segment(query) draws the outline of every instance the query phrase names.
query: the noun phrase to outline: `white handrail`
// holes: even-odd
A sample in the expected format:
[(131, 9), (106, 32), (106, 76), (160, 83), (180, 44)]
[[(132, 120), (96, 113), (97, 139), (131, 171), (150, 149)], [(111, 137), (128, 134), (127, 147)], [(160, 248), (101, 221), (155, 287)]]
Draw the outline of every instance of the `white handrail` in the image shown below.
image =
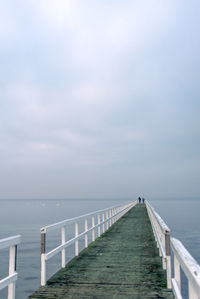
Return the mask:
[[(167, 282), (168, 288), (172, 288), (174, 294), (176, 299), (183, 299), (181, 291), (181, 274), (180, 270), (181, 268), (188, 280), (189, 299), (200, 299), (200, 266), (194, 259), (186, 249), (180, 241), (174, 238), (170, 237), (170, 230), (163, 220), (156, 212), (150, 204), (146, 201), (146, 205), (148, 213), (152, 226), (155, 238), (160, 252), (160, 256), (162, 256), (163, 261), (166, 261), (167, 278)], [(174, 277), (171, 276), (171, 258), (169, 245), (171, 248), (173, 253), (174, 259)]]
[(182, 270), (185, 274), (188, 280), (189, 292), (189, 299), (199, 299), (200, 297), (200, 267), (198, 264), (186, 249), (180, 241), (174, 238), (171, 238), (171, 246), (174, 256), (174, 278), (172, 278), (172, 285), (173, 291), (175, 295), (175, 298), (180, 298), (182, 299), (181, 290), (181, 282), (180, 267)]
[(20, 235), (16, 235), (18, 236), (14, 236), (6, 238), (0, 240), (0, 249), (8, 248), (9, 247), (13, 245), (18, 245), (20, 242)]
[[(123, 205), (116, 206), (98, 211), (69, 219), (53, 224), (46, 226), (41, 228), (41, 284), (43, 287), (46, 283), (46, 261), (58, 253), (62, 252), (61, 259), (61, 265), (63, 269), (66, 263), (65, 260), (66, 259), (65, 252), (65, 248), (74, 243), (75, 245), (75, 255), (77, 256), (79, 253), (79, 245), (78, 240), (85, 236), (85, 248), (89, 245), (88, 238), (88, 233), (91, 232), (92, 234), (92, 241), (94, 241), (96, 237), (95, 230), (97, 227), (98, 231), (98, 237), (103, 233), (115, 222), (126, 213), (134, 206), (137, 204), (137, 200), (133, 202), (127, 203)], [(48, 252), (46, 252), (46, 233), (50, 231), (61, 227), (61, 244), (55, 248)], [(75, 223), (75, 236), (69, 240), (65, 242), (65, 229), (66, 225), (71, 223)], [(82, 220), (84, 221), (83, 226), (85, 231), (79, 232), (79, 227), (78, 223)], [(88, 226), (88, 217), (91, 221), (91, 227)], [(95, 217), (96, 219), (97, 223), (95, 223)]]
[(63, 244), (60, 245), (55, 248), (47, 253), (46, 254), (45, 259), (48, 260), (55, 255), (70, 245), (75, 241), (79, 239), (85, 235), (89, 234), (87, 233), (89, 232), (96, 228), (97, 228), (101, 225), (107, 222), (107, 220), (105, 221), (106, 220), (102, 221), (98, 224), (95, 225), (84, 231), (75, 237), (69, 240)]
[(3, 239), (0, 240), (0, 249), (10, 248), (9, 261), (9, 275), (1, 280), (0, 281), (0, 290), (5, 289), (3, 288), (8, 287), (8, 299), (15, 299), (15, 283), (17, 279), (16, 265), (17, 263), (17, 246), (20, 242), (21, 241), (21, 237), (22, 236), (18, 235), (16, 236), (15, 236)]
[(114, 206), (104, 209), (99, 210), (89, 213), (79, 216), (67, 219), (66, 219), (62, 221), (45, 226), (40, 229), (42, 231), (40, 232), (45, 232), (45, 233), (53, 230), (56, 229), (60, 228), (68, 224), (72, 223), (76, 220), (79, 220), (83, 218), (90, 217), (88, 216), (99, 214), (115, 208), (117, 207), (121, 207), (123, 205), (118, 205), (120, 206)]
[(167, 275), (167, 286), (170, 290), (172, 286), (171, 283), (171, 267), (170, 246), (170, 230), (169, 228), (164, 221), (149, 203), (148, 201), (145, 201), (146, 206), (149, 217), (152, 227), (156, 242), (157, 242), (157, 246), (159, 249), (159, 253), (162, 258), (162, 261), (163, 269), (166, 269)]
[(147, 207), (148, 206), (150, 208), (154, 215), (157, 220), (158, 223), (160, 227), (163, 231), (163, 232), (167, 231), (170, 232), (170, 229), (164, 221), (160, 216), (150, 204), (146, 199), (145, 203)]

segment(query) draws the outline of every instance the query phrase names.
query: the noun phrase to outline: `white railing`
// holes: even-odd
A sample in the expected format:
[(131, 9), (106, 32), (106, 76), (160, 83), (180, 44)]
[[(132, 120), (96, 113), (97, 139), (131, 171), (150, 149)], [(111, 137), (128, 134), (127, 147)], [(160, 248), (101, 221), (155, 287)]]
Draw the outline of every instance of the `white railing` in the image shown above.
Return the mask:
[[(172, 288), (174, 295), (176, 299), (181, 299), (183, 298), (181, 290), (181, 268), (187, 278), (188, 282), (188, 293), (189, 299), (200, 299), (200, 267), (198, 264), (186, 249), (180, 241), (174, 238), (170, 237), (170, 230), (163, 220), (148, 202), (146, 201), (146, 205), (149, 217), (151, 222), (154, 235), (159, 249), (159, 253), (162, 257), (163, 263), (163, 268), (167, 270), (167, 284), (168, 288)], [(174, 274), (172, 279), (171, 268), (171, 261), (170, 246), (173, 253), (174, 261)]]
[(199, 299), (200, 297), (200, 267), (198, 264), (186, 249), (180, 241), (174, 238), (171, 238), (171, 246), (174, 256), (174, 276), (172, 279), (172, 288), (176, 299), (182, 299), (181, 288), (181, 278), (180, 270), (181, 268), (188, 280), (188, 291), (189, 299)]
[[(46, 261), (61, 252), (61, 266), (63, 269), (66, 265), (66, 254), (65, 249), (72, 244), (76, 245), (75, 246), (75, 256), (79, 256), (79, 239), (85, 237), (85, 248), (89, 247), (88, 246), (89, 242), (88, 234), (91, 233), (91, 242), (93, 241), (103, 233), (115, 222), (131, 209), (131, 208), (137, 204), (137, 200), (133, 202), (124, 204), (124, 205), (117, 206), (98, 211), (70, 219), (69, 219), (53, 224), (41, 228), (41, 284), (43, 287), (46, 283)], [(47, 232), (51, 231), (57, 229), (61, 229), (61, 244), (52, 250), (46, 253), (46, 236)], [(69, 224), (74, 224), (74, 237), (67, 241), (66, 240), (66, 226)], [(82, 232), (79, 231), (80, 227), (84, 227)], [(82, 226), (80, 225), (80, 221), (82, 221)]]
[(145, 201), (149, 217), (152, 227), (156, 242), (157, 242), (157, 246), (159, 249), (159, 254), (162, 258), (162, 263), (163, 267), (166, 271), (167, 277), (167, 286), (170, 290), (171, 288), (171, 267), (170, 246), (170, 230), (163, 220), (148, 202), (149, 201)]
[(6, 287), (8, 287), (8, 299), (15, 299), (15, 283), (17, 279), (16, 264), (17, 266), (17, 245), (20, 243), (21, 237), (22, 236), (19, 235), (15, 236), (3, 239), (0, 240), (0, 249), (10, 248), (9, 257), (9, 275), (1, 280), (0, 281), (0, 290), (1, 290)]

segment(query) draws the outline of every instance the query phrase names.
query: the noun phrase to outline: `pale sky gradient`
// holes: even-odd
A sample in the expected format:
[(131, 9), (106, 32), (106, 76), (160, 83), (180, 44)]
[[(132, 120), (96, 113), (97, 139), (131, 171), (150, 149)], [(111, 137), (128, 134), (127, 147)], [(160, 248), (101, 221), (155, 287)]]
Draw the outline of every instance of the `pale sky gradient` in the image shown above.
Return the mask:
[(147, 198), (160, 197), (200, 197), (200, 30), (200, 0), (167, 1), (155, 0), (28, 0), (10, 1), (0, 1), (0, 63), (1, 67), (0, 88), (0, 198), (134, 198), (140, 195)]

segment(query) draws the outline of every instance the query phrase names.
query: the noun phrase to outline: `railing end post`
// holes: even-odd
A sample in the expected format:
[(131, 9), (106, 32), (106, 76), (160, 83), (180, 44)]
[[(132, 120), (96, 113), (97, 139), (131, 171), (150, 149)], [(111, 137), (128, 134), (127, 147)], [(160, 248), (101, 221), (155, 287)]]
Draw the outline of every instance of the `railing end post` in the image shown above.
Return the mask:
[(167, 283), (167, 288), (170, 289), (172, 288), (171, 275), (171, 258), (170, 241), (170, 230), (165, 230), (165, 245), (166, 261)]
[(45, 286), (46, 282), (46, 262), (45, 258), (46, 248), (46, 233), (44, 229), (41, 229), (41, 286)]
[(46, 252), (46, 232), (42, 230), (41, 231), (41, 254), (45, 254)]

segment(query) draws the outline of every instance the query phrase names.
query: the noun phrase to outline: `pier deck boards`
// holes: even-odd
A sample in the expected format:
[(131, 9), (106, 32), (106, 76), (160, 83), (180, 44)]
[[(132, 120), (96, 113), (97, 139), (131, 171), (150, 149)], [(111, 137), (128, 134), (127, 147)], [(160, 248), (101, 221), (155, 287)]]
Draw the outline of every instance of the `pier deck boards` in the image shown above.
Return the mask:
[(170, 298), (174, 298), (172, 292), (166, 289), (166, 273), (162, 269), (161, 259), (158, 255), (158, 250), (155, 243), (150, 222), (147, 213), (145, 205), (137, 205), (126, 214), (117, 222), (104, 234), (93, 243), (77, 257), (72, 260), (66, 267), (58, 272), (48, 281), (47, 286), (42, 287), (29, 297), (29, 299), (52, 299), (85, 298), (106, 299), (115, 298), (120, 299), (125, 298), (142, 299)]

